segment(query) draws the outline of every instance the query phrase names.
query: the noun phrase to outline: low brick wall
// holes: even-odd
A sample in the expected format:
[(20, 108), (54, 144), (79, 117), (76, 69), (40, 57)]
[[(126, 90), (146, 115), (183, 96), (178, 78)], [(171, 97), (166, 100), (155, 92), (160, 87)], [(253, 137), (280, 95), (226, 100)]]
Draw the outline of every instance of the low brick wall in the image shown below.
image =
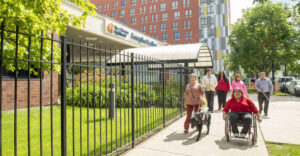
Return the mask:
[[(11, 110), (14, 109), (14, 90), (15, 84), (14, 79), (10, 78), (3, 78), (2, 83), (2, 109), (3, 111), (7, 110)], [(27, 79), (18, 79), (17, 100), (17, 107), (18, 109), (22, 108), (26, 108), (28, 104), (27, 100), (28, 98), (28, 83)], [(31, 79), (30, 90), (31, 93), (30, 96), (31, 103), (30, 104), (31, 107), (35, 107), (40, 106), (40, 79)], [(43, 106), (48, 105), (50, 105), (50, 79), (51, 75), (48, 73), (44, 72), (44, 77), (42, 80), (42, 104)], [(54, 73), (53, 76), (53, 94), (52, 101), (53, 99), (53, 104), (58, 104), (59, 90), (58, 75)]]

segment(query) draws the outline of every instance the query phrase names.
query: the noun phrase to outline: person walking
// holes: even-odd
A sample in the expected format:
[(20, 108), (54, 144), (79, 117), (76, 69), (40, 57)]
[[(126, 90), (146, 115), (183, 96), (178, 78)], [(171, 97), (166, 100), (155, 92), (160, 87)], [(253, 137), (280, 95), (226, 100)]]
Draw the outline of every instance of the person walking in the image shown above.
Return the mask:
[(185, 119), (184, 126), (184, 133), (188, 133), (190, 121), (192, 114), (193, 110), (196, 113), (199, 109), (203, 103), (203, 102), (202, 98), (204, 93), (202, 85), (197, 81), (197, 75), (193, 73), (189, 75), (189, 84), (187, 84), (186, 89), (185, 99), (184, 104), (185, 109), (186, 107), (187, 112), (186, 121)]
[(240, 74), (236, 74), (235, 77), (234, 81), (232, 82), (231, 91), (233, 91), (236, 87), (240, 88), (243, 92), (244, 96), (248, 97), (248, 93), (246, 87), (244, 83), (241, 79), (241, 78)]
[(220, 110), (225, 106), (226, 102), (227, 94), (229, 90), (230, 92), (230, 85), (229, 80), (226, 76), (224, 71), (222, 72), (220, 72), (220, 73), (217, 80), (218, 82), (216, 89), (216, 91), (218, 98), (219, 109), (217, 110)]
[[(259, 111), (261, 115), (262, 111), (263, 109), (264, 111), (264, 116), (267, 117), (268, 117), (269, 100), (273, 93), (273, 86), (272, 82), (268, 77), (267, 79), (266, 74), (265, 72), (261, 72), (260, 74), (260, 78), (256, 81), (255, 87), (258, 92), (258, 95)], [(263, 106), (264, 103), (264, 109), (262, 108)]]
[(214, 99), (215, 89), (218, 83), (216, 78), (212, 73), (211, 69), (208, 69), (207, 72), (206, 76), (203, 77), (203, 79), (202, 84), (205, 91), (206, 101), (207, 99), (207, 104), (209, 109), (207, 110), (210, 111), (212, 114), (213, 110), (214, 104)]

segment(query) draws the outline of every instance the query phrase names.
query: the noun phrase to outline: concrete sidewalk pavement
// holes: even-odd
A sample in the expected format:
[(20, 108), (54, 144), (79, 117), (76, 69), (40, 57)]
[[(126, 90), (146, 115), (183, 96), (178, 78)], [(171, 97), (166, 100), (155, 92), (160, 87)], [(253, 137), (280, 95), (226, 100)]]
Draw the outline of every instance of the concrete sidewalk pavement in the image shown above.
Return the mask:
[(215, 156), (220, 155), (224, 156), (241, 155), (245, 156), (249, 155), (262, 156), (267, 156), (268, 154), (264, 141), (261, 134), (260, 129), (258, 129), (258, 140), (256, 146), (250, 146), (247, 141), (243, 140), (237, 140), (233, 139), (229, 142), (226, 142), (224, 132), (224, 128), (225, 124), (222, 118), (222, 112), (221, 111), (212, 114), (212, 121), (210, 134), (206, 136), (206, 127), (204, 126), (200, 140), (197, 142), (195, 141), (197, 134), (196, 130), (192, 130), (187, 134), (183, 134), (183, 125), (185, 117), (180, 119), (164, 129), (160, 132), (144, 142), (137, 146), (129, 152), (124, 155), (129, 156), (154, 156), (152, 155), (161, 156), (180, 155), (191, 156), (195, 155)]

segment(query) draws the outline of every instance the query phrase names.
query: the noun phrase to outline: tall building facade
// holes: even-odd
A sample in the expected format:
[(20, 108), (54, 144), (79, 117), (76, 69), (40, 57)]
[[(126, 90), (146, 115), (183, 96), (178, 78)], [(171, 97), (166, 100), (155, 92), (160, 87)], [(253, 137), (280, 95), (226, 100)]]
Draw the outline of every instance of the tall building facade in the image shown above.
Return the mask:
[(208, 44), (213, 53), (214, 65), (214, 70), (224, 70), (224, 62), (222, 58), (223, 55), (230, 52), (230, 49), (227, 43), (230, 30), (229, 26), (230, 24), (230, 9), (229, 0), (91, 0), (97, 8), (98, 13), (108, 16), (117, 20), (146, 34), (169, 44), (183, 44), (198, 43), (200, 42)]

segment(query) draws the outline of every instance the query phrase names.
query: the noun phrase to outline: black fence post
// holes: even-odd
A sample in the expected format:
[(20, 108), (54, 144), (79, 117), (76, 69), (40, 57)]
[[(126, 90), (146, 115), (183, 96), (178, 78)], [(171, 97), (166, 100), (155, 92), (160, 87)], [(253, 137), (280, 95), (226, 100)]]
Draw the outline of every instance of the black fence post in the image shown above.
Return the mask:
[(134, 107), (135, 103), (134, 98), (134, 55), (135, 54), (131, 53), (131, 116), (132, 120), (131, 118), (132, 122), (132, 149), (135, 145), (135, 120)]
[(166, 94), (166, 90), (165, 75), (165, 65), (163, 62), (162, 66), (163, 70), (162, 71), (162, 75), (163, 89), (163, 127), (165, 127), (165, 118), (166, 120), (165, 115), (166, 117), (165, 113), (165, 109), (166, 105), (165, 102)]
[(180, 66), (180, 104), (181, 118), (183, 114), (183, 100), (182, 102), (183, 99), (182, 97), (183, 95), (182, 79), (182, 69)]
[(4, 41), (4, 21), (2, 21), (1, 26), (1, 40), (0, 49), (1, 47), (0, 54), (0, 100), (1, 98), (0, 103), (0, 155), (2, 155), (2, 71), (3, 55), (4, 43), (3, 39)]
[(62, 156), (66, 156), (67, 155), (66, 144), (66, 74), (67, 62), (66, 57), (67, 47), (66, 36), (61, 36), (61, 154)]

